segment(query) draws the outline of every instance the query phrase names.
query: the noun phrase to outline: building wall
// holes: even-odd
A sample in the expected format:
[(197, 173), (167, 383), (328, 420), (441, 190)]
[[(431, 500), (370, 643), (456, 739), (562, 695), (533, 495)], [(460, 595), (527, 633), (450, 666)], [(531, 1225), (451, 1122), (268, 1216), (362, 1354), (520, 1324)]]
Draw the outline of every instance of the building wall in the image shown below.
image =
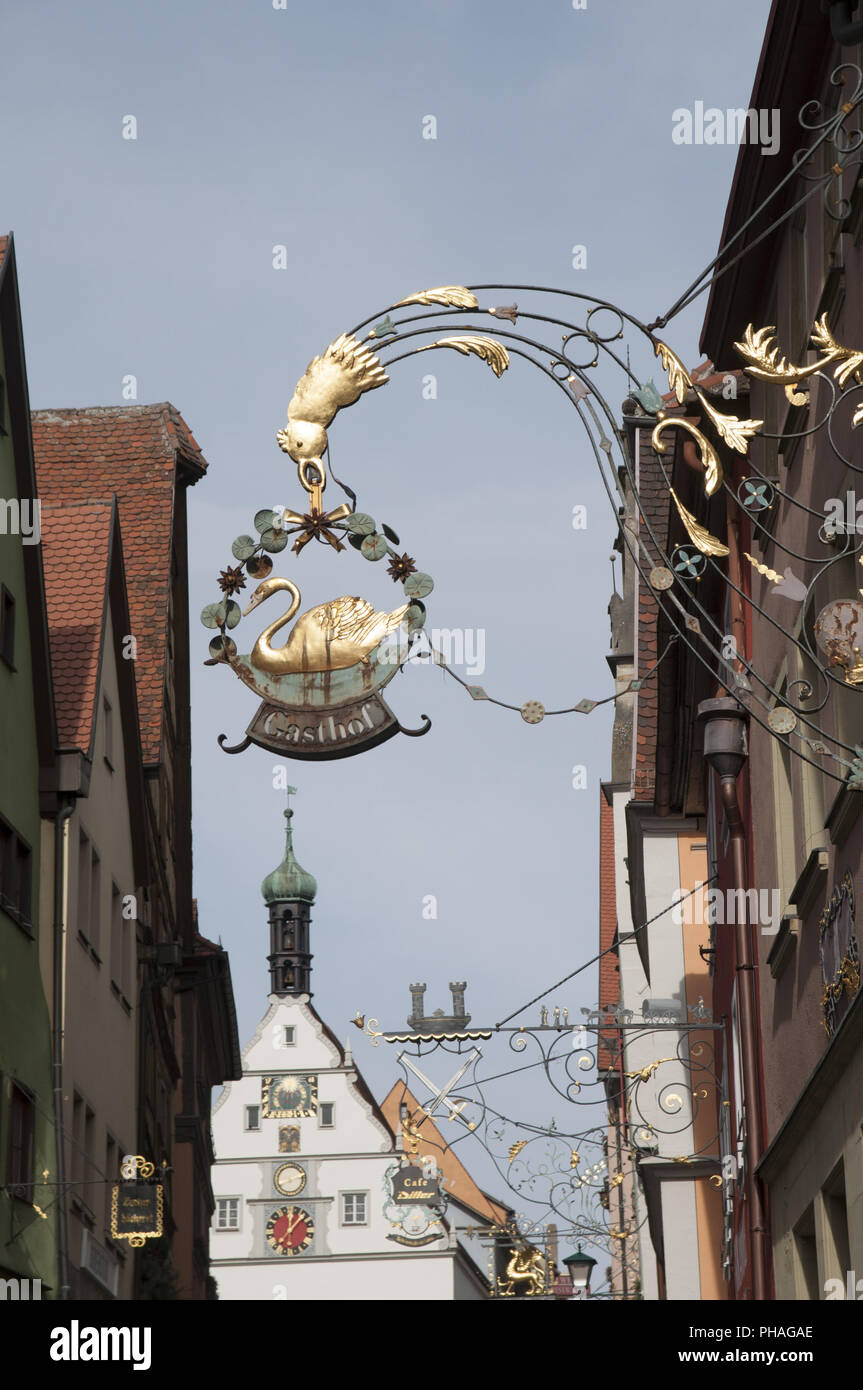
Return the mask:
[[(122, 917), (123, 899), (130, 898), (126, 911), (136, 911), (137, 898), (117, 673), (117, 638), (109, 612), (106, 622), (100, 684), (97, 693), (93, 765), (88, 796), (79, 799), (65, 830), (68, 871), (65, 912), (64, 1055), (64, 1118), (67, 1177), (71, 1184), (68, 1206), (71, 1296), (74, 1300), (105, 1297), (105, 1273), (119, 1298), (131, 1299), (133, 1255), (124, 1241), (111, 1246), (109, 1218), (110, 1184), (118, 1179), (122, 1154), (136, 1152), (137, 1040), (137, 919)], [(102, 1282), (81, 1268), (82, 1233), (88, 1230), (89, 1263), (103, 1270)], [(112, 745), (110, 760), (107, 755), (105, 697), (111, 704)], [(92, 877), (92, 854), (98, 854), (98, 893)], [(92, 1248), (95, 1240), (104, 1249), (104, 1258)]]
[[(385, 1210), (389, 1197), (385, 1174), (401, 1161), (393, 1136), (362, 1085), (351, 1057), (343, 1055), (304, 997), (270, 996), (270, 1006), (243, 1055), (243, 1079), (227, 1084), (214, 1107), (213, 1127), (217, 1161), (212, 1177), (218, 1212), (210, 1237), (211, 1270), (220, 1299), (451, 1300), (456, 1297), (457, 1267), (459, 1298), (488, 1296), (459, 1249), (455, 1232), (439, 1225), (440, 1233), (423, 1246), (401, 1243), (402, 1228), (393, 1224)], [(317, 1078), (317, 1114), (293, 1117), (264, 1116), (264, 1087), (270, 1077)], [(273, 1250), (266, 1236), (267, 1221), (284, 1206), (298, 1207), (311, 1219), (315, 1231), (306, 1248), (292, 1255)], [(277, 1173), (287, 1163), (301, 1167), (305, 1185), (292, 1197), (276, 1188)], [(365, 1223), (352, 1225), (343, 1221), (343, 1193), (365, 1194)], [(238, 1201), (238, 1230), (219, 1229), (219, 1199)], [(259, 1107), (259, 1129), (248, 1129), (247, 1107)], [(332, 1126), (322, 1124), (324, 1105), (333, 1105)], [(285, 1027), (294, 1028), (294, 1044), (285, 1045)], [(459, 1219), (466, 1224), (471, 1214), (464, 1212)]]
[[(39, 768), (31, 644), (21, 535), (0, 533), (0, 581), (15, 599), (15, 637), (14, 670), (0, 658), (0, 815), (31, 848), (31, 892), (30, 927), (22, 925), (0, 905), (0, 1189), (9, 1181), (8, 1137), (12, 1082), (20, 1081), (34, 1097), (35, 1127), (34, 1175), (56, 1174), (51, 1067), (50, 1017), (40, 971), (40, 948), (52, 938), (52, 901), (40, 893), (41, 827), (39, 804)], [(52, 1206), (54, 1189), (40, 1184), (31, 1195), (48, 1215), (43, 1220), (32, 1205), (0, 1190), (0, 1275), (42, 1279), (44, 1297), (57, 1287), (55, 1211)], [(4, 501), (18, 497), (14, 449), (26, 447), (12, 432), (7, 403), (0, 442), (0, 496)], [(4, 345), (0, 342), (0, 376), (8, 377)]]
[[(778, 895), (785, 928), (757, 925), (758, 987), (767, 1150), (759, 1168), (766, 1181), (773, 1240), (777, 1298), (818, 1299), (837, 1261), (860, 1266), (860, 1135), (862, 1122), (860, 996), (843, 998), (844, 1021), (832, 1041), (825, 1027), (818, 924), (834, 887), (849, 870), (858, 899), (863, 887), (863, 834), (859, 814), (860, 793), (848, 793), (819, 770), (817, 750), (808, 750), (797, 737), (777, 738), (751, 722), (748, 815), (752, 838), (752, 886)], [(729, 281), (716, 282), (702, 340), (717, 362), (736, 365), (732, 344), (747, 325), (775, 324), (780, 351), (792, 361), (805, 361), (813, 324), (824, 313), (838, 342), (858, 345), (863, 339), (860, 286), (863, 275), (863, 195), (851, 167), (747, 256)], [(808, 585), (815, 575), (805, 556), (836, 560), (814, 591), (811, 618), (832, 598), (857, 597), (859, 570), (854, 553), (841, 561), (819, 535), (828, 499), (863, 493), (857, 470), (837, 459), (823, 427), (796, 439), (824, 418), (832, 396), (829, 382), (814, 377), (809, 385), (809, 407), (797, 419), (781, 387), (752, 381), (748, 414), (766, 423), (750, 450), (751, 463), (811, 512), (776, 498), (767, 536), (744, 530), (743, 547), (762, 565), (784, 573), (787, 566)], [(829, 84), (830, 72), (842, 63), (860, 63), (863, 48), (834, 44), (826, 12), (791, 0), (772, 9), (751, 106), (781, 109), (783, 151), (769, 182), (781, 176), (804, 139), (796, 118), (804, 101), (822, 101), (826, 112), (837, 110), (840, 89)], [(801, 608), (775, 593), (766, 577), (748, 567), (744, 582), (767, 617), (751, 609), (751, 650), (754, 668), (775, 686), (779, 703), (798, 707), (804, 717), (827, 693), (817, 669), (769, 620), (794, 629)], [(817, 739), (819, 728), (851, 745), (860, 741), (863, 691), (833, 686), (805, 733)], [(724, 234), (732, 238), (766, 192), (764, 160), (742, 146)], [(834, 424), (837, 445), (855, 464), (860, 463), (846, 416)], [(789, 184), (789, 206), (812, 186), (799, 177)], [(851, 200), (847, 219), (829, 217), (842, 193)], [(826, 173), (833, 155), (827, 146), (814, 160), (815, 169)], [(813, 682), (813, 702), (799, 699), (804, 679)], [(815, 768), (795, 754), (808, 751)]]
[(219, 1265), (215, 1268), (220, 1300), (295, 1302), (367, 1301), (384, 1303), (398, 1301), (452, 1301), (457, 1297), (477, 1298), (475, 1288), (466, 1275), (459, 1275), (457, 1286), (454, 1261), (451, 1256), (415, 1254), (406, 1261), (398, 1256), (378, 1255), (371, 1273), (367, 1259), (332, 1259), (318, 1262), (306, 1260), (272, 1261), (240, 1267)]

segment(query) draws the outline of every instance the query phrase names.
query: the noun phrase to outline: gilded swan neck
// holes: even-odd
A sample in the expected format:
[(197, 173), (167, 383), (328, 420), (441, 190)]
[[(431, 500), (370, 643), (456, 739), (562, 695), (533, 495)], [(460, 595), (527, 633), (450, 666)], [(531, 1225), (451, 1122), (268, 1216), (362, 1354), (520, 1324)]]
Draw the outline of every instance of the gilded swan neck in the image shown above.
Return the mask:
[(254, 652), (267, 653), (273, 652), (272, 640), (276, 633), (289, 623), (295, 616), (299, 608), (301, 600), (300, 592), (294, 583), (288, 580), (281, 580), (273, 592), (290, 592), (292, 596), (292, 602), (286, 613), (277, 619), (262, 632), (255, 644)]

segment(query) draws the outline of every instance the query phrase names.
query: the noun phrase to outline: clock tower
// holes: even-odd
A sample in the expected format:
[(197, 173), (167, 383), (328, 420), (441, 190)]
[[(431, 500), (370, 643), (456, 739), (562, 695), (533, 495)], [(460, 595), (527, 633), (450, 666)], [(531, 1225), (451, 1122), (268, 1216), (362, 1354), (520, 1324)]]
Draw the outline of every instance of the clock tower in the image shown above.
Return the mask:
[(317, 893), (317, 883), (314, 877), (301, 868), (294, 855), (291, 822), (294, 811), (289, 807), (284, 813), (287, 824), (285, 854), (279, 866), (263, 880), (261, 891), (269, 909), (270, 949), (269, 959), (270, 975), (270, 993), (281, 997), (305, 995), (311, 998), (310, 975), (312, 958), (309, 941), (310, 909)]
[[(489, 1297), (486, 1249), (463, 1231), (506, 1221), (507, 1210), (490, 1202), (471, 1181), (436, 1130), (429, 1149), (406, 1152), (398, 1100), (389, 1119), (360, 1074), (349, 1046), (342, 1046), (310, 1000), (310, 910), (317, 897), (317, 881), (296, 862), (292, 841), (292, 810), (288, 808), (284, 858), (260, 886), (269, 914), (269, 993), (266, 1010), (242, 1055), (242, 1077), (227, 1083), (213, 1107), (212, 1132), (216, 1161), (211, 1172), (215, 1205), (210, 1241), (210, 1266), (220, 1299), (250, 1301), (471, 1300)], [(468, 1205), (460, 1204), (466, 1182), (473, 1194)], [(336, 931), (346, 929), (335, 914), (327, 922)], [(423, 1171), (427, 1154), (436, 1178)]]

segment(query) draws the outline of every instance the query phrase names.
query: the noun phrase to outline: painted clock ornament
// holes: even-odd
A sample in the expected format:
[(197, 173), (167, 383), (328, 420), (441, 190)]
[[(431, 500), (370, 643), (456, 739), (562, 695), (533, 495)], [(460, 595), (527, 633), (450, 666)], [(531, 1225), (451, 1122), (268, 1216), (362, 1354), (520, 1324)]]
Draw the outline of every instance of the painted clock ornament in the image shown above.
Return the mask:
[(273, 1178), (273, 1183), (277, 1191), (286, 1196), (291, 1197), (298, 1196), (305, 1188), (307, 1177), (305, 1170), (298, 1164), (289, 1162), (281, 1165), (276, 1171)]
[(317, 1086), (317, 1077), (313, 1075), (285, 1075), (262, 1078), (262, 1117), (267, 1118), (312, 1118), (317, 1112), (318, 1103)]
[(279, 1255), (291, 1256), (299, 1254), (309, 1248), (314, 1236), (314, 1222), (309, 1213), (301, 1207), (289, 1205), (280, 1207), (271, 1214), (266, 1224), (266, 1239), (271, 1248)]

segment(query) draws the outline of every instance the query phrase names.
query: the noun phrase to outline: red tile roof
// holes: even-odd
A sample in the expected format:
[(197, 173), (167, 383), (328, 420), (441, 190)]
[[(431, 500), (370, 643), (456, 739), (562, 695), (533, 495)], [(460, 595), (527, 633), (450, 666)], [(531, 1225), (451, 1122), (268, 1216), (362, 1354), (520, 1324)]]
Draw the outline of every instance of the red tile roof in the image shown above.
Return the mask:
[(174, 491), (179, 465), (184, 463), (195, 481), (208, 467), (194, 436), (177, 410), (167, 402), (155, 405), (36, 411), (31, 418), (39, 495), (54, 502), (87, 502), (116, 493), (119, 507), (132, 631), (137, 640), (136, 671), (143, 757), (146, 764), (160, 759), (167, 621), (169, 605)]
[[(702, 363), (690, 370), (689, 374), (695, 386), (710, 396), (718, 393), (725, 383), (727, 377), (734, 377), (740, 390), (741, 384), (748, 392), (749, 382), (744, 371), (739, 369), (725, 372), (717, 371), (710, 359), (705, 359)], [(675, 408), (679, 408), (675, 392), (671, 391), (663, 395), (663, 404), (667, 403)], [(693, 391), (688, 391), (687, 395), (690, 400), (695, 399)], [(729, 408), (733, 410), (733, 404)]]
[(50, 646), (59, 745), (65, 748), (77, 748), (88, 754), (91, 747), (105, 609), (113, 502), (109, 500), (82, 504), (41, 503), (42, 547)]

